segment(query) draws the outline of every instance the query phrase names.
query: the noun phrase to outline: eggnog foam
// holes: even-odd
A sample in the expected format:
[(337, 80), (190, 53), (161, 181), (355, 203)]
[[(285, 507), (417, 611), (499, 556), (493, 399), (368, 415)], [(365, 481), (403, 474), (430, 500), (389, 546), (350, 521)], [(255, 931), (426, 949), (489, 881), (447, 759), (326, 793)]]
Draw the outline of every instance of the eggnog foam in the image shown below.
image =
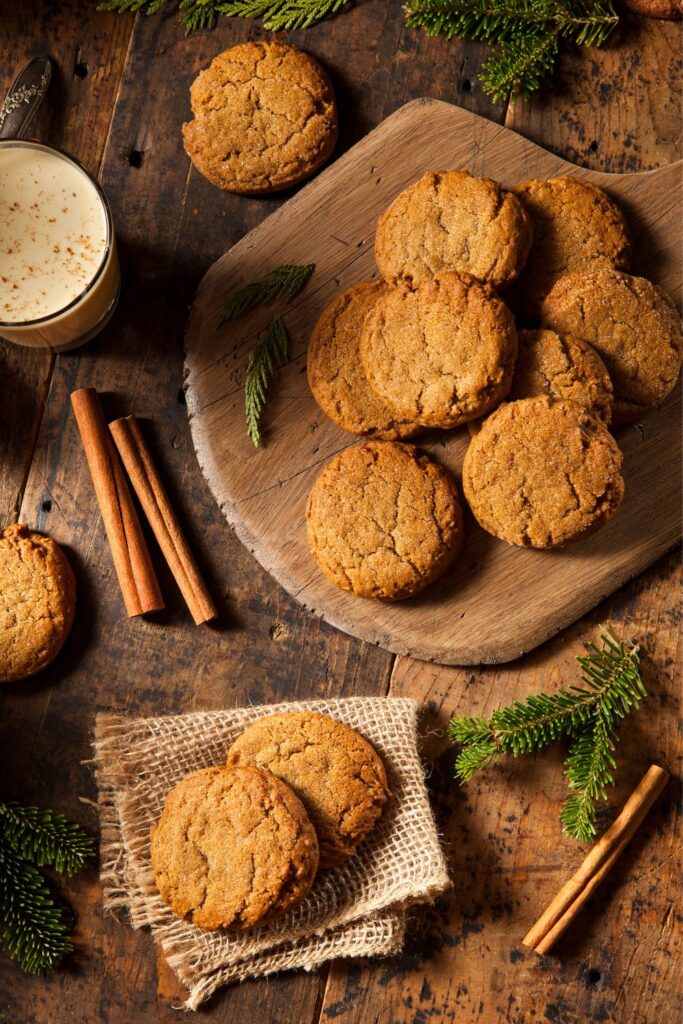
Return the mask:
[(92, 182), (80, 168), (57, 153), (20, 145), (0, 148), (0, 321), (22, 323), (58, 313), (76, 299), (92, 281), (102, 264), (107, 242), (107, 221), (101, 198)]

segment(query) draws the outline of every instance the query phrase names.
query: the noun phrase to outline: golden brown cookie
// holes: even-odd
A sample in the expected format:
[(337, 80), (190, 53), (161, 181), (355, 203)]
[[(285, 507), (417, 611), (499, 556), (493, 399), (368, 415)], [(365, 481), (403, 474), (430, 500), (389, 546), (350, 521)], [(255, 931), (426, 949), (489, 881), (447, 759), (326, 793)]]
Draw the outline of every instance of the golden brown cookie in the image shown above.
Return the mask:
[(575, 272), (560, 279), (545, 299), (542, 309), (543, 322), (561, 333), (568, 333), (591, 344), (602, 358), (611, 377), (614, 390), (613, 424), (621, 424), (637, 421), (662, 402), (675, 386), (681, 367), (683, 340), (680, 317), (674, 303), (660, 288), (643, 278), (631, 276), (611, 269)]
[(471, 439), (463, 465), (463, 485), (466, 498), (477, 521), (488, 532), (514, 545), (538, 548), (553, 548), (579, 538), (603, 526), (618, 508), (624, 494), (624, 483), (620, 474), (622, 455), (615, 441), (603, 425), (574, 402), (553, 400), (543, 395), (503, 405), (484, 421), (481, 430)]
[(234, 743), (228, 753), (228, 766), (254, 764), (271, 772), (292, 788), (304, 805), (317, 832), (320, 848), (320, 868), (326, 868), (340, 863), (351, 855), (376, 824), (390, 795), (384, 765), (374, 749), (358, 732), (326, 715), (307, 711), (296, 711), (266, 716), (251, 724)]
[(309, 386), (319, 406), (339, 427), (352, 433), (392, 440), (414, 435), (420, 429), (416, 424), (400, 420), (370, 389), (360, 358), (359, 343), (364, 320), (375, 304), (389, 290), (385, 282), (376, 280), (360, 282), (334, 299), (325, 309), (316, 323), (309, 342), (307, 364)]
[(627, 223), (620, 209), (608, 195), (592, 183), (568, 175), (547, 180), (534, 179), (522, 183), (513, 189), (533, 223), (533, 243), (523, 272), (510, 293), (510, 303), (523, 319), (537, 320), (542, 301), (559, 277), (574, 270), (614, 266), (621, 269), (628, 269), (630, 262), (630, 244)]
[(667, 20), (679, 20), (683, 13), (683, 4), (682, 0), (622, 0), (623, 5), (635, 13), (641, 14), (649, 17)]
[(317, 61), (299, 49), (277, 41), (244, 43), (225, 50), (196, 78), (191, 87), (191, 102), (194, 119), (183, 125), (184, 146), (195, 167), (212, 183), (231, 192), (251, 194), (280, 190), (307, 178), (326, 161), (334, 149), (338, 131), (336, 106), (332, 87), (327, 75)]
[(328, 464), (314, 483), (307, 503), (307, 529), (310, 548), (323, 573), (336, 586), (362, 597), (392, 600), (407, 598), (417, 593), (446, 571), (456, 558), (462, 545), (462, 513), (454, 481), (449, 473), (412, 445), (376, 441), (363, 443), (344, 451)]
[(402, 283), (390, 289), (378, 301), (364, 323), (360, 345), (364, 369), (371, 388), (402, 419), (430, 427), (450, 428), (485, 414), (503, 399), (509, 390), (517, 352), (516, 332), (512, 315), (492, 288), (469, 275), (447, 271), (415, 287)]
[(57, 543), (48, 537), (30, 531), (25, 525), (17, 524), (0, 531), (0, 682), (20, 680), (39, 672), (58, 654), (72, 626), (75, 611), (76, 595), (75, 577), (64, 553)]
[(375, 257), (380, 271), (388, 282), (405, 279), (415, 285), (445, 270), (459, 270), (499, 286), (507, 284), (519, 274), (526, 260), (532, 238), (530, 222), (518, 200), (493, 180), (475, 177), (464, 171), (439, 171), (426, 174), (397, 197), (377, 222)]
[(519, 352), (508, 400), (513, 401), (545, 394), (553, 398), (573, 401), (608, 426), (611, 418), (612, 404), (612, 386), (608, 371), (596, 351), (586, 342), (568, 335), (560, 335), (548, 329), (524, 330), (518, 332)]
[(160, 819), (151, 832), (151, 860), (156, 883), (162, 898), (178, 916), (202, 928), (244, 930), (286, 912), (300, 902), (310, 890), (318, 867), (319, 853), (317, 837), (303, 805), (287, 785), (268, 772), (254, 766), (205, 768), (188, 775), (167, 795)]

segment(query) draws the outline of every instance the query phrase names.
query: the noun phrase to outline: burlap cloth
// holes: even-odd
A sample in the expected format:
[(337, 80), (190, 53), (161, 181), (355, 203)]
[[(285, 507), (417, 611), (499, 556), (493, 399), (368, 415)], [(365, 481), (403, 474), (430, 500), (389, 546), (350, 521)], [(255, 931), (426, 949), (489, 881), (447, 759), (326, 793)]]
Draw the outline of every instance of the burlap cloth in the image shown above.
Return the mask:
[[(149, 926), (181, 982), (190, 990), (185, 1009), (196, 1009), (219, 985), (290, 968), (311, 969), (332, 958), (387, 955), (401, 950), (407, 906), (432, 900), (449, 887), (447, 868), (428, 798), (417, 747), (418, 702), (407, 699), (361, 697), (270, 705), (145, 719), (106, 714), (97, 715), (94, 742), (101, 834), (101, 875), (106, 909), (127, 908), (133, 928)], [(269, 713), (301, 709), (324, 712), (356, 729), (374, 745), (384, 760), (393, 796), (378, 825), (354, 855), (342, 865), (319, 874), (309, 895), (300, 905), (279, 920), (244, 933), (207, 932), (175, 917), (157, 893), (150, 861), (150, 828), (159, 816), (166, 793), (190, 771), (224, 763), (228, 747), (249, 723)]]

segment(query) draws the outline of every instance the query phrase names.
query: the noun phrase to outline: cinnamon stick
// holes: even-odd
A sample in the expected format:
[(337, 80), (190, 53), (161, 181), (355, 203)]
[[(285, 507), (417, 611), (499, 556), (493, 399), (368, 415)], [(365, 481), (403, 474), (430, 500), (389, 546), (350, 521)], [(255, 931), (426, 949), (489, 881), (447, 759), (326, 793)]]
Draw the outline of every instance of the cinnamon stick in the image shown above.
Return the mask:
[(654, 802), (666, 786), (670, 775), (657, 765), (652, 765), (627, 801), (619, 815), (610, 827), (595, 844), (572, 878), (568, 881), (524, 938), (522, 943), (540, 953), (547, 953), (574, 919), (629, 843)]
[(135, 492), (196, 624), (198, 625), (216, 617), (217, 612), (206, 587), (153, 461), (151, 453), (142, 435), (139, 424), (135, 417), (130, 416), (110, 422), (110, 430)]
[(128, 616), (132, 617), (164, 608), (164, 603), (129, 489), (106, 423), (96, 390), (91, 388), (84, 388), (71, 393), (72, 406), (80, 433)]

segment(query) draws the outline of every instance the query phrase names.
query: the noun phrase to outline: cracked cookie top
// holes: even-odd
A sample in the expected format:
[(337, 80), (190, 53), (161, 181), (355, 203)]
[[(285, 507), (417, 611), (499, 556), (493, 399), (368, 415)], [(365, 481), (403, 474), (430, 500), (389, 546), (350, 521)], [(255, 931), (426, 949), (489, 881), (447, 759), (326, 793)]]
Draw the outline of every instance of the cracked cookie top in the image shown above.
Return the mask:
[(462, 515), (455, 484), (449, 473), (412, 445), (372, 441), (345, 450), (328, 464), (313, 484), (307, 503), (307, 529), (310, 548), (323, 573), (336, 586), (362, 597), (392, 600), (407, 598), (417, 593), (447, 570), (458, 555), (462, 544)]
[(384, 281), (374, 280), (360, 282), (334, 299), (325, 309), (315, 325), (308, 346), (307, 369), (309, 385), (318, 405), (341, 428), (352, 433), (392, 440), (413, 435), (419, 428), (416, 424), (402, 420), (393, 413), (370, 388), (360, 358), (360, 334), (365, 319), (376, 303), (389, 289)]
[(450, 271), (413, 287), (404, 282), (390, 289), (379, 299), (365, 321), (361, 338), (361, 355), (366, 375), (372, 390), (401, 418), (429, 427), (450, 428), (485, 414), (503, 399), (510, 387), (517, 351), (516, 331), (511, 313), (492, 288), (470, 276)]
[(542, 309), (543, 322), (558, 331), (568, 333), (591, 344), (603, 360), (611, 377), (614, 390), (613, 423), (618, 424), (635, 422), (661, 403), (673, 389), (680, 373), (683, 348), (681, 320), (673, 301), (651, 281), (609, 269), (574, 272), (560, 279), (545, 299)]
[(537, 548), (554, 548), (592, 532), (606, 523), (616, 511), (623, 497), (624, 483), (620, 474), (622, 455), (615, 441), (603, 425), (573, 401), (556, 401), (540, 396), (505, 404), (485, 420), (480, 431), (471, 440), (463, 465), (463, 485), (466, 498), (477, 521), (488, 532), (514, 545)]
[(517, 198), (493, 180), (475, 177), (465, 171), (429, 172), (400, 194), (378, 220), (374, 255), (381, 273), (390, 283), (403, 278), (416, 285), (445, 270), (455, 269), (502, 287), (517, 277), (525, 263), (532, 238), (530, 221)]
[(59, 652), (71, 628), (75, 614), (76, 584), (72, 570), (60, 546), (53, 539), (30, 531), (26, 525), (15, 524), (0, 532), (0, 682), (19, 680), (35, 674), (47, 665)]
[(193, 82), (190, 92), (194, 119), (183, 125), (184, 146), (194, 165), (213, 184), (232, 192), (251, 194), (285, 189), (311, 175), (331, 154), (337, 139), (337, 112), (332, 86), (323, 68), (305, 52), (279, 42), (258, 41), (241, 44), (224, 51)]
[(561, 335), (547, 329), (535, 330), (523, 330), (518, 332), (519, 351), (511, 388), (507, 399), (513, 401), (545, 394), (552, 398), (569, 400), (575, 402), (606, 425), (610, 423), (612, 407), (612, 384), (605, 364), (593, 348), (586, 342), (568, 335)]
[(534, 320), (538, 318), (542, 301), (559, 277), (569, 272), (586, 268), (597, 269), (603, 267), (629, 268), (631, 251), (628, 227), (622, 211), (607, 194), (592, 183), (568, 175), (547, 180), (533, 179), (522, 183), (513, 189), (533, 223), (533, 243), (523, 272), (511, 290), (510, 300), (513, 307), (523, 318)]
[(228, 766), (254, 764), (267, 769), (290, 786), (302, 801), (316, 830), (320, 846), (320, 868), (337, 865), (351, 855), (377, 822), (390, 795), (384, 765), (375, 750), (358, 732), (326, 715), (305, 711), (268, 715), (251, 724), (235, 742), (228, 753)]
[(234, 768), (207, 768), (188, 775), (167, 795), (160, 819), (151, 831), (151, 862), (159, 893), (175, 914), (202, 928), (243, 930), (284, 913), (302, 900), (310, 890), (318, 867), (319, 853), (316, 833), (300, 800), (284, 782), (254, 765)]

